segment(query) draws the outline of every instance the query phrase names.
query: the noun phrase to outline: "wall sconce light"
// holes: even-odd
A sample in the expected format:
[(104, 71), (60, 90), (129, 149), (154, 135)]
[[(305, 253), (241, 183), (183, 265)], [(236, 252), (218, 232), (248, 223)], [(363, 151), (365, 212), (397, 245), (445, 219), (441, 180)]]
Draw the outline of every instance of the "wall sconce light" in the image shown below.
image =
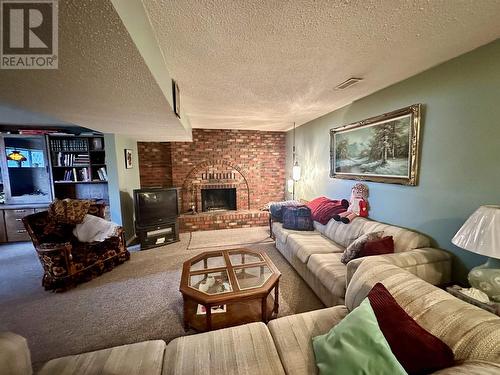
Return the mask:
[(292, 199), (295, 199), (295, 182), (299, 181), (301, 177), (301, 169), (296, 158), (296, 152), (295, 131), (295, 121), (293, 124), (293, 149), (292, 160), (293, 164), (292, 171)]
[(301, 176), (301, 170), (300, 166), (299, 166), (297, 161), (295, 161), (295, 162), (292, 169), (292, 177), (295, 182), (300, 180)]

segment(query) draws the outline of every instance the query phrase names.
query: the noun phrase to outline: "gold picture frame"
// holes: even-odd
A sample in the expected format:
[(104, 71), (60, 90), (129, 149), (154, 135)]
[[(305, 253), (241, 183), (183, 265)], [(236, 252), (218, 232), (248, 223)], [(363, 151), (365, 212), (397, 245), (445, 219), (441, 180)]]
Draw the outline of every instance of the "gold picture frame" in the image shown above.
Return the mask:
[(422, 104), (415, 104), (410, 106), (343, 126), (330, 129), (330, 177), (334, 178), (358, 180), (416, 186), (418, 181), (421, 119)]

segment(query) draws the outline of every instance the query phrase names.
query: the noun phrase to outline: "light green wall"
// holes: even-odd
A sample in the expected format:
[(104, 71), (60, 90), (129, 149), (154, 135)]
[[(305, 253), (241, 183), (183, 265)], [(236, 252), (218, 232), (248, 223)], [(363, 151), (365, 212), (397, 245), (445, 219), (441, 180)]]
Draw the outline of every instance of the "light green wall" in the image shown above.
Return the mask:
[[(296, 185), (296, 197), (310, 199), (320, 195), (348, 198), (354, 181), (329, 178), (329, 129), (387, 112), (416, 103), (424, 104), (421, 139), (421, 159), (419, 185), (414, 187), (377, 183), (367, 183), (370, 190), (370, 217), (376, 220), (415, 229), (432, 237), (436, 246), (449, 250), (457, 255), (454, 265), (454, 275), (457, 280), (464, 281), (468, 269), (484, 261), (483, 257), (458, 248), (451, 244), (451, 238), (469, 215), (481, 204), (500, 204), (500, 40), (492, 43), (389, 87), (297, 128), (296, 133), (297, 159), (302, 167), (302, 179)], [(291, 131), (287, 138), (287, 170), (291, 176)]]
[[(105, 137), (107, 169), (111, 219), (124, 227), (127, 241), (135, 235), (134, 222), (133, 190), (140, 188), (140, 181), (138, 159), (137, 141), (117, 134), (106, 134)], [(124, 149), (131, 149), (133, 156), (133, 168), (129, 169), (125, 168)]]

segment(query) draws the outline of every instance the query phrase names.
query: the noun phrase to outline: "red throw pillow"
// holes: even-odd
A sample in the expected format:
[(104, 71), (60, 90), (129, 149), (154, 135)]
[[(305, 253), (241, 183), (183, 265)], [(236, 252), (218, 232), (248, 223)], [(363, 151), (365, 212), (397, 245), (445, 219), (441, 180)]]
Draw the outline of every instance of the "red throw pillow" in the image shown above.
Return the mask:
[(347, 200), (332, 200), (325, 197), (320, 197), (315, 199), (307, 204), (311, 211), (311, 216), (312, 220), (316, 221), (324, 225), (328, 223), (331, 218), (335, 215), (340, 213), (345, 212), (349, 204)]
[(308, 206), (311, 211), (311, 214), (314, 215), (316, 211), (320, 206), (322, 204), (330, 200), (330, 199), (327, 198), (323, 196), (314, 199), (306, 204), (307, 208)]
[(428, 374), (454, 365), (454, 355), (451, 349), (444, 342), (427, 331), (423, 328), (410, 316), (405, 311), (396, 301), (383, 284), (377, 283), (372, 289), (368, 295), (369, 301), (377, 319), (379, 326), (391, 348), (393, 353), (404, 368), (410, 375), (417, 374)]
[(316, 214), (312, 216), (313, 220), (317, 221), (324, 225), (328, 223), (333, 216), (341, 213), (346, 211), (346, 209), (342, 203), (342, 201), (336, 200), (330, 200), (325, 202), (316, 210)]
[(358, 256), (359, 257), (387, 254), (394, 253), (394, 242), (392, 236), (387, 236), (380, 239), (373, 240), (371, 241), (367, 241), (363, 246)]

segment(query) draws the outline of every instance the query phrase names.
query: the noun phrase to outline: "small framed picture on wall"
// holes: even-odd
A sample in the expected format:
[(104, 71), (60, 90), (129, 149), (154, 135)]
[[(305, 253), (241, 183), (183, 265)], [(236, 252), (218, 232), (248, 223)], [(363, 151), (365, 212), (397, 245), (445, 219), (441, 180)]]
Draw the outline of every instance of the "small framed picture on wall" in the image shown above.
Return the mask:
[(177, 117), (180, 118), (180, 110), (181, 112), (180, 105), (180, 94), (179, 87), (176, 81), (172, 80), (172, 88), (173, 102), (174, 112)]
[(133, 168), (132, 150), (130, 149), (126, 149), (124, 150), (125, 156), (125, 165), (126, 169), (130, 169)]

